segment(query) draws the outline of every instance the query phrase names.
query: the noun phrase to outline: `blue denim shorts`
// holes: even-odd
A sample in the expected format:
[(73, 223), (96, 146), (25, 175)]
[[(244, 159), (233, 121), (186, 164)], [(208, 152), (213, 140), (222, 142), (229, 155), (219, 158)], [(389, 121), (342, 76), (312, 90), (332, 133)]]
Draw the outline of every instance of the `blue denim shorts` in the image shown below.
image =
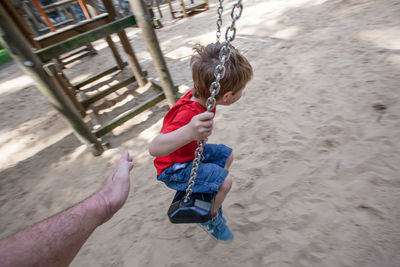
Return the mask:
[[(198, 193), (217, 193), (219, 187), (228, 175), (228, 171), (224, 168), (227, 160), (232, 153), (232, 149), (222, 144), (205, 144), (205, 145), (201, 162), (200, 162), (196, 180), (193, 188), (193, 192)], [(177, 163), (164, 170), (161, 175), (157, 176), (157, 179), (164, 182), (169, 188), (179, 191), (185, 191), (188, 185), (188, 181), (190, 178), (190, 174), (192, 167), (192, 161), (189, 162)]]

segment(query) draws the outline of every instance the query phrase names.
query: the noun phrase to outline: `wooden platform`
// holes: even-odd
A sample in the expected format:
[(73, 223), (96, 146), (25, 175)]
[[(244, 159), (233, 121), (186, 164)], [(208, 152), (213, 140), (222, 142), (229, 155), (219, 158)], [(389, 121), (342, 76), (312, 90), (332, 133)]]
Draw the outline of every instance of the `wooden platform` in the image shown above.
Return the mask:
[(111, 34), (119, 31), (125, 28), (136, 24), (135, 17), (131, 15), (101, 26), (94, 28), (95, 29), (76, 35), (74, 31), (73, 37), (64, 40), (56, 43), (45, 48), (33, 52), (40, 58), (42, 62), (47, 62), (54, 58), (56, 58), (62, 54), (71, 51), (80, 47), (86, 44), (107, 36)]
[(74, 25), (68, 26), (54, 32), (50, 32), (44, 35), (39, 36), (34, 38), (40, 45), (42, 47), (46, 47), (67, 39), (96, 28), (103, 25), (107, 24), (109, 21), (107, 13), (103, 13), (91, 19), (84, 20)]

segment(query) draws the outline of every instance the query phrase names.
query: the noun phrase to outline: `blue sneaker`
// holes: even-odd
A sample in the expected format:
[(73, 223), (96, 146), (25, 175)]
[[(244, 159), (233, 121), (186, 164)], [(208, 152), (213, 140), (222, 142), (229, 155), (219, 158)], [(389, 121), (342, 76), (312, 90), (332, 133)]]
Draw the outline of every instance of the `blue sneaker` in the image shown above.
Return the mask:
[(200, 226), (209, 234), (216, 240), (222, 242), (229, 242), (233, 240), (234, 236), (233, 232), (226, 226), (225, 221), (222, 215), (222, 209), (221, 211), (221, 215), (219, 211), (218, 212), (218, 213), (214, 218), (209, 221), (204, 223), (200, 223)]
[(222, 210), (222, 204), (218, 210), (218, 214), (222, 217), (223, 222), (226, 223), (226, 219), (223, 215)]

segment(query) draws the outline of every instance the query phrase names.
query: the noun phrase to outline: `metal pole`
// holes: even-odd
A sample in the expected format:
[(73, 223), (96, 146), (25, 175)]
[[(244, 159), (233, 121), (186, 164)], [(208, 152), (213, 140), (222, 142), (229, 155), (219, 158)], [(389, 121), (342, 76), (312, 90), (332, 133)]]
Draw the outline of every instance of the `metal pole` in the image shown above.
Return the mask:
[(132, 9), (140, 28), (141, 28), (143, 37), (146, 43), (146, 45), (153, 59), (153, 63), (160, 78), (162, 86), (164, 92), (169, 105), (171, 108), (176, 102), (176, 95), (172, 80), (167, 66), (164, 57), (163, 57), (159, 43), (153, 27), (152, 20), (149, 14), (146, 6), (143, 0), (129, 0)]
[(59, 84), (50, 79), (43, 67), (42, 63), (35, 54), (33, 54), (29, 45), (23, 37), (21, 33), (6, 12), (2, 5), (0, 3), (0, 39), (12, 54), (23, 70), (29, 74), (35, 81), (38, 89), (46, 96), (47, 96), (52, 105), (56, 108), (67, 121), (73, 129), (75, 134), (81, 141), (89, 146), (92, 150), (93, 154), (99, 155), (104, 151), (102, 145), (96, 137), (85, 124), (77, 111), (69, 99), (62, 91)]

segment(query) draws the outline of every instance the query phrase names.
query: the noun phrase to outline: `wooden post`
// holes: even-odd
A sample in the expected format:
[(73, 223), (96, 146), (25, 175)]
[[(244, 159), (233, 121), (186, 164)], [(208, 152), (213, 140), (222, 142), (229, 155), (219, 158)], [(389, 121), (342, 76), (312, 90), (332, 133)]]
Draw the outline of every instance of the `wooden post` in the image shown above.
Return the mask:
[[(124, 67), (125, 66), (123, 61), (120, 56), (116, 47), (111, 37), (112, 36), (107, 36), (105, 39), (113, 55), (120, 70), (122, 70)], [(91, 17), (94, 17), (100, 13), (100, 12), (94, 0), (85, 0), (83, 4), (85, 5), (88, 10)], [(80, 0), (81, 3), (82, 0)]]
[[(143, 75), (140, 65), (135, 55), (134, 51), (124, 30), (120, 30), (122, 31), (117, 32), (124, 50), (127, 56), (127, 59), (134, 75), (140, 87), (143, 87), (147, 82)], [(111, 0), (102, 0), (103, 3), (109, 15), (111, 20), (115, 20), (119, 17), (119, 13), (116, 11), (114, 6)]]
[(180, 0), (181, 5), (183, 14), (185, 18), (188, 17), (188, 16), (185, 5), (184, 0)]
[[(23, 17), (10, 0), (2, 0), (1, 3), (7, 12), (13, 20), (26, 39), (32, 46), (36, 48), (40, 48), (40, 45), (33, 38), (37, 35), (36, 34)], [(23, 8), (25, 4), (19, 8), (23, 9)]]
[[(86, 19), (90, 19), (97, 14), (97, 10), (92, 8), (90, 5), (91, 9), (92, 10), (88, 10), (87, 6), (84, 0), (78, 0), (78, 2), (86, 18)], [(90, 51), (91, 55), (97, 54), (97, 52), (94, 48), (92, 44), (90, 42), (86, 44), (88, 51)], [(81, 55), (83, 59), (83, 57), (87, 56), (86, 52), (84, 55)], [(78, 60), (78, 58), (76, 58), (72, 61)]]
[(103, 5), (110, 17), (111, 21), (112, 21), (118, 18), (120, 15), (115, 8), (113, 3), (112, 0), (102, 0)]
[(99, 8), (98, 8), (96, 3), (95, 0), (85, 0), (85, 3), (88, 10), (92, 17), (96, 16), (96, 15), (100, 14), (100, 12)]
[(54, 83), (58, 83), (63, 91), (69, 98), (74, 105), (79, 111), (82, 117), (86, 116), (85, 115), (85, 110), (84, 108), (76, 98), (75, 93), (71, 91), (74, 89), (70, 86), (69, 81), (65, 79), (63, 73), (58, 71), (55, 63), (49, 63), (45, 65), (44, 64), (44, 68), (49, 77), (53, 80)]
[(160, 46), (152, 24), (151, 18), (146, 7), (145, 3), (141, 0), (129, 0), (132, 9), (134, 13), (135, 17), (138, 22), (148, 49), (152, 57), (154, 65), (159, 75), (162, 86), (164, 92), (169, 105), (171, 108), (176, 102), (176, 94), (170, 74), (164, 58), (162, 54)]
[(159, 3), (159, 0), (155, 0), (157, 9), (158, 9), (159, 14), (162, 19), (163, 17), (163, 15), (162, 15)]
[[(9, 16), (1, 4), (0, 5), (0, 18), (1, 38), (4, 44), (9, 50), (20, 65), (35, 81), (38, 88), (45, 96), (47, 96), (52, 105), (56, 108), (67, 121), (73, 129), (75, 134), (81, 141), (89, 146), (92, 150), (93, 154), (100, 155), (104, 150), (100, 142), (94, 134), (90, 131), (81, 118), (77, 110), (75, 109), (73, 104), (63, 92), (59, 85), (51, 80), (43, 68), (42, 63), (32, 52), (28, 42), (26, 42), (18, 28)], [(7, 45), (12, 43), (12, 46)]]
[(175, 19), (175, 16), (173, 8), (171, 1), (172, 0), (167, 0), (169, 8), (170, 8), (171, 17), (174, 19)]
[(84, 1), (82, 0), (78, 0), (78, 2), (86, 18), (89, 19), (92, 17), (88, 10)]
[(124, 30), (122, 30), (117, 33), (120, 39), (122, 45), (127, 57), (127, 59), (134, 75), (140, 87), (141, 87), (145, 86), (147, 82), (145, 78), (143, 77), (143, 73), (141, 69), (140, 65), (136, 57), (132, 47), (130, 44), (129, 40)]
[(122, 70), (124, 67), (125, 66), (122, 59), (119, 54), (117, 49), (111, 37), (112, 36), (108, 36), (105, 38), (112, 53), (120, 70)]

